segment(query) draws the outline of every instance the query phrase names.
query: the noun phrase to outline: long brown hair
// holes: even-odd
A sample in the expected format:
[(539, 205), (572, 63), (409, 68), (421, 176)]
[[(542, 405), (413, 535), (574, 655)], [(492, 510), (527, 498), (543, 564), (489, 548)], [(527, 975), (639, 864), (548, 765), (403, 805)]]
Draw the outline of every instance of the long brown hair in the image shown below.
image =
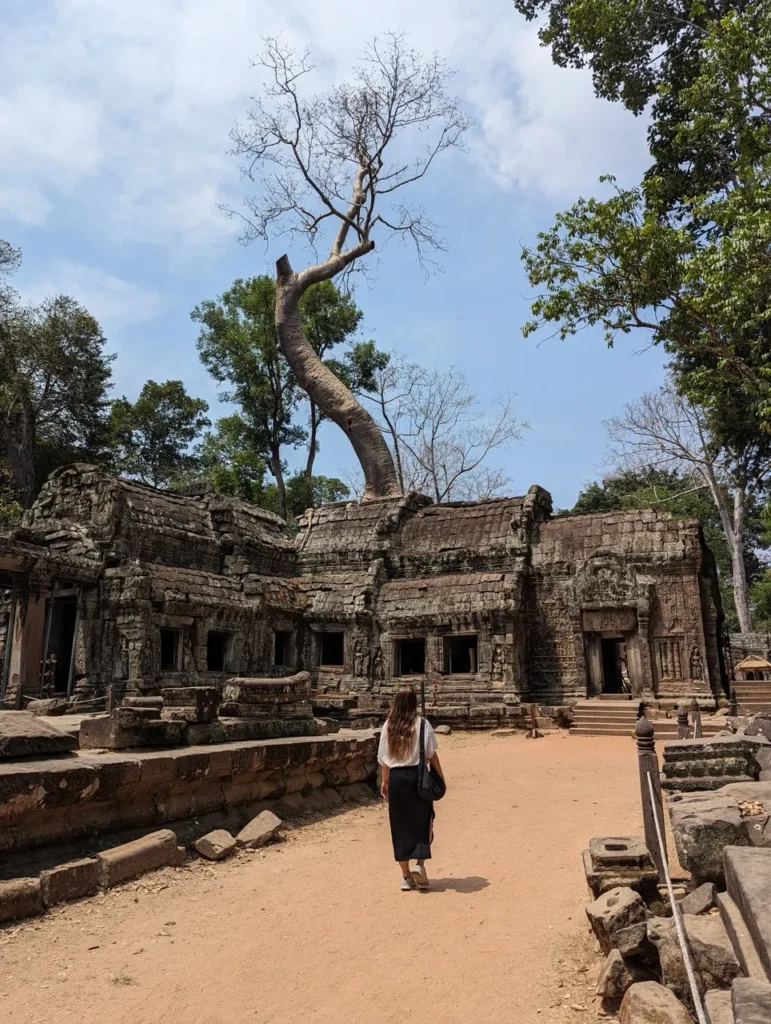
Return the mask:
[(418, 704), (415, 688), (410, 685), (399, 687), (395, 697), (387, 721), (388, 728), (387, 737), (388, 754), (393, 758), (399, 760), (405, 757), (410, 751), (414, 732)]

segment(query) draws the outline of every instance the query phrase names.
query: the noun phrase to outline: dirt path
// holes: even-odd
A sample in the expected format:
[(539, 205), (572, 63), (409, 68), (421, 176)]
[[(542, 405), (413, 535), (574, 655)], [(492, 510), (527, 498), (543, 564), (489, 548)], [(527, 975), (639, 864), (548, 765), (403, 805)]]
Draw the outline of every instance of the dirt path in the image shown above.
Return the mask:
[(288, 1022), (394, 1024), (533, 1024), (596, 1019), (587, 967), (592, 961), (583, 908), (586, 900), (580, 853), (591, 835), (638, 833), (640, 824), (634, 744), (629, 739), (550, 736), (540, 741), (463, 735), (444, 738), (441, 750), (452, 791), (438, 808), (432, 893), (400, 893), (398, 869), (391, 860), (387, 820), (383, 805), (364, 807), (290, 832), (286, 843), (214, 866), (198, 862), (184, 869), (168, 870), (0, 933), (0, 999), (4, 1020), (18, 1024), (139, 1024), (227, 1024)]

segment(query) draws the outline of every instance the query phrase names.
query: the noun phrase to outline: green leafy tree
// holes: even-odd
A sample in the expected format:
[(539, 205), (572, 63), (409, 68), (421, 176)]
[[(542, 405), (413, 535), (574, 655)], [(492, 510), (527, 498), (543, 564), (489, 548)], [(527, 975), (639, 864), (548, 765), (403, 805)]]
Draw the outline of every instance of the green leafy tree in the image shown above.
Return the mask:
[(237, 414), (217, 420), (216, 429), (205, 435), (198, 451), (200, 469), (217, 491), (235, 496), (262, 505), (264, 496), (264, 481), (267, 468), (264, 460), (257, 452), (249, 437), (249, 424)]
[[(250, 445), (256, 459), (268, 468), (275, 481), (278, 512), (284, 518), (291, 513), (287, 493), (285, 450), (308, 444), (304, 473), (308, 497), (313, 495), (314, 462), (319, 448), (318, 431), (324, 416), (318, 404), (309, 397), (308, 429), (298, 420), (305, 395), (277, 345), (275, 326), (275, 281), (264, 276), (238, 281), (215, 302), (201, 303), (191, 315), (202, 327), (197, 346), (202, 360), (215, 380), (225, 385), (220, 397), (237, 405), (242, 423), (239, 440)], [(330, 355), (333, 349), (349, 341), (358, 328), (363, 315), (350, 296), (339, 291), (329, 280), (307, 290), (300, 303), (300, 316), (306, 336), (321, 361), (353, 386), (366, 386), (380, 357), (370, 341), (350, 347), (341, 359)]]
[(23, 305), (15, 294), (6, 292), (0, 307), (0, 450), (10, 469), (17, 500), (26, 509), (32, 504), (41, 478), (48, 468), (78, 458), (94, 458), (104, 453), (112, 357), (104, 353), (105, 339), (97, 321), (71, 297), (61, 295), (46, 299), (37, 306)]
[[(648, 142), (653, 163), (648, 176), (659, 180), (659, 198), (668, 210), (689, 206), (688, 197), (720, 189), (731, 180), (735, 138), (729, 124), (709, 133), (682, 131), (691, 121), (692, 89), (702, 89), (716, 38), (730, 23), (740, 23), (754, 34), (762, 33), (769, 5), (752, 0), (570, 0), (513, 0), (515, 8), (529, 20), (539, 20), (541, 44), (550, 48), (554, 63), (565, 68), (590, 68), (596, 95), (620, 103), (635, 114), (649, 114)], [(722, 91), (711, 98), (716, 121), (724, 119), (726, 94)], [(748, 66), (743, 62), (736, 68), (742, 75)]]
[(157, 487), (168, 487), (197, 466), (197, 459), (191, 448), (209, 422), (206, 416), (208, 405), (205, 401), (188, 395), (181, 380), (170, 380), (160, 384), (148, 379), (134, 404), (124, 397), (113, 401), (110, 412), (110, 431), (113, 445), (115, 465), (120, 472)]

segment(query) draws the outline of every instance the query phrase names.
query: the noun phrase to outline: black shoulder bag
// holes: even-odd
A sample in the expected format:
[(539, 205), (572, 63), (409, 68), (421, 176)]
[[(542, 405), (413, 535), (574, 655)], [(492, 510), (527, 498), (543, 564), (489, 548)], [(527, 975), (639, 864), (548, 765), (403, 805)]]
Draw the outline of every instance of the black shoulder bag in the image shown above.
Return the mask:
[(446, 783), (436, 771), (432, 771), (430, 764), (426, 761), (425, 752), (425, 718), (421, 718), (419, 738), (420, 747), (417, 785), (419, 795), (426, 800), (433, 801), (439, 800), (446, 794)]

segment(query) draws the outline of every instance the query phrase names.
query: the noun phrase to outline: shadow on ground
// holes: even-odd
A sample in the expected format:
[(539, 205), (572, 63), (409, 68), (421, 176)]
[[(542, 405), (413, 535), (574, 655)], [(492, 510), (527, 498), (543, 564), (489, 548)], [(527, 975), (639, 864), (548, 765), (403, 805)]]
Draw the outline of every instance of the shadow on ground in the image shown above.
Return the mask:
[(478, 876), (470, 876), (463, 878), (432, 878), (429, 892), (438, 893), (451, 891), (466, 894), (478, 892), (489, 886), (489, 882), (486, 878)]

